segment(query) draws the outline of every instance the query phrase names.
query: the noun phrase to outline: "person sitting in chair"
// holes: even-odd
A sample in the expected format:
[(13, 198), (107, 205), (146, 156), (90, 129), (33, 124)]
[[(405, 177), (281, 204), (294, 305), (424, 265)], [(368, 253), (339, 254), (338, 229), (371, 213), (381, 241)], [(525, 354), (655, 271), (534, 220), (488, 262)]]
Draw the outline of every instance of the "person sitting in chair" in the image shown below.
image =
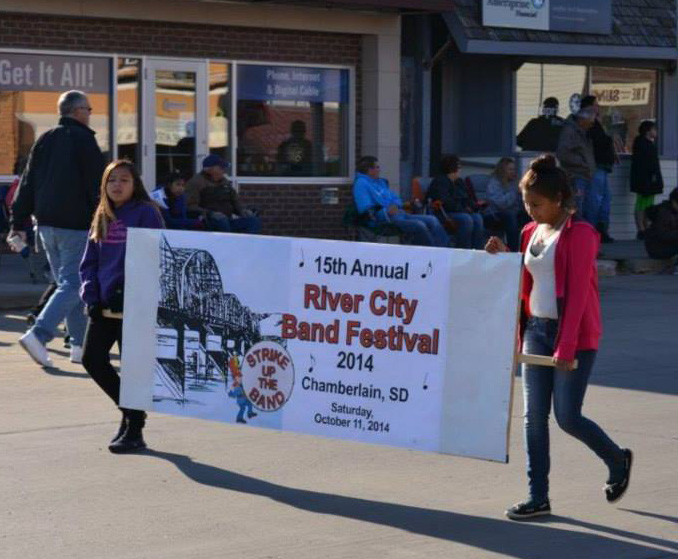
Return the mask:
[(388, 183), (385, 179), (380, 178), (380, 169), (377, 158), (372, 156), (364, 156), (358, 161), (356, 176), (353, 187), (353, 195), (358, 213), (369, 215), (368, 225), (373, 227), (381, 224), (390, 223), (396, 226), (402, 232), (411, 236), (415, 245), (445, 247), (449, 246), (449, 239), (444, 229), (435, 216), (426, 215), (417, 215), (407, 214), (403, 209), (403, 203), (399, 196), (390, 190)]

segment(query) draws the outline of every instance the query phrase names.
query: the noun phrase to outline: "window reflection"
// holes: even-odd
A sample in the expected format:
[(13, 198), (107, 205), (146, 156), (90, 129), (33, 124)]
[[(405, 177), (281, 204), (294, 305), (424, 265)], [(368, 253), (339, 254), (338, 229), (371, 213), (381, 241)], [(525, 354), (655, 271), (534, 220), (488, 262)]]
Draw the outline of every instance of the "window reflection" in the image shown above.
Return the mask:
[(237, 132), (238, 136), (238, 173), (243, 176), (289, 176), (310, 177), (347, 175), (348, 131), (348, 71), (329, 69), (239, 65), (238, 76)]

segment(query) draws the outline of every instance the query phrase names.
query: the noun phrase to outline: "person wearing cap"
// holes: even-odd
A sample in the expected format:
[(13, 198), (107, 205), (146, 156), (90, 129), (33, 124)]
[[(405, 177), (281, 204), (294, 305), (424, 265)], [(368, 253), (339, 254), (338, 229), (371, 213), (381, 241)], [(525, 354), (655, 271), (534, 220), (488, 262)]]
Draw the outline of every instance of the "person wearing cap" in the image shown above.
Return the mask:
[(257, 234), (261, 232), (261, 222), (260, 218), (242, 207), (238, 194), (225, 176), (226, 163), (219, 155), (211, 154), (204, 159), (202, 165), (202, 171), (198, 173), (187, 182), (185, 192), (188, 215), (192, 217), (203, 217), (208, 230), (215, 231)]
[(550, 152), (555, 152), (558, 145), (558, 141), (564, 125), (564, 119), (558, 116), (559, 102), (557, 98), (553, 97), (548, 97), (543, 101), (542, 108), (542, 114), (538, 117), (531, 119), (517, 136), (517, 145), (523, 150), (527, 151)]
[(582, 218), (590, 223), (595, 227), (598, 218), (591, 213), (591, 205), (584, 204), (586, 200), (590, 199), (593, 180), (596, 170), (596, 164), (593, 143), (588, 134), (594, 124), (596, 116), (595, 110), (591, 107), (587, 107), (568, 118), (559, 139), (558, 147), (556, 154), (562, 168), (566, 173), (571, 185), (575, 189), (577, 212)]

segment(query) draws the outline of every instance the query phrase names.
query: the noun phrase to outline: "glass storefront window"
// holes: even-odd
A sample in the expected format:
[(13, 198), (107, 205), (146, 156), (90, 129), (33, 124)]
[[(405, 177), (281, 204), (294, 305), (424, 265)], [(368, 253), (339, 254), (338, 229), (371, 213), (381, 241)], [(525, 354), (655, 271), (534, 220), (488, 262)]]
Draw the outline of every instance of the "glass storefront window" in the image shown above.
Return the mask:
[(232, 97), (231, 82), (231, 68), (229, 64), (212, 62), (209, 66), (208, 103), (207, 111), (208, 119), (208, 147), (210, 154), (217, 154), (229, 164), (228, 172), (230, 175), (231, 149), (231, 101)]
[[(591, 94), (597, 96), (600, 109), (600, 119), (608, 134), (612, 135), (618, 153), (630, 153), (640, 122), (645, 119), (655, 119), (657, 115), (657, 93), (658, 73), (652, 70), (608, 67), (526, 63), (516, 72), (516, 133), (518, 146), (531, 151), (552, 151), (553, 143), (548, 137), (551, 131), (557, 139), (557, 126), (550, 126), (555, 119), (568, 117), (573, 110), (577, 110), (582, 96)], [(559, 101), (558, 115), (549, 107), (543, 108), (543, 102), (553, 96)], [(538, 132), (536, 144), (532, 141), (525, 142), (525, 130), (528, 125)]]
[(21, 174), (32, 144), (43, 133), (58, 123), (57, 101), (61, 93), (75, 88), (86, 92), (93, 109), (89, 126), (97, 132), (96, 138), (104, 154), (108, 156), (110, 135), (109, 113), (110, 109), (110, 59), (70, 56), (0, 53), (0, 175)]
[(118, 158), (131, 159), (140, 170), (142, 159), (141, 155), (140, 128), (140, 90), (141, 60), (136, 58), (119, 58), (117, 65), (117, 101), (118, 105), (117, 116), (117, 136)]
[(640, 122), (646, 119), (655, 119), (657, 115), (657, 72), (653, 70), (606, 67), (596, 67), (591, 67), (591, 75), (590, 94), (597, 96), (600, 109), (600, 119), (607, 132), (613, 137), (618, 153), (631, 153), (633, 142), (636, 136)]
[(155, 113), (155, 160), (156, 182), (162, 183), (171, 171), (179, 170), (185, 177), (191, 177), (195, 169), (196, 125), (196, 98), (197, 78), (195, 72), (160, 69), (156, 69), (153, 73), (155, 95), (153, 102)]
[[(562, 118), (566, 118), (571, 112), (570, 101), (578, 98), (586, 92), (587, 72), (586, 66), (524, 63), (516, 74), (516, 118), (515, 118), (517, 142), (519, 146), (528, 151), (554, 151), (562, 121), (558, 122)], [(553, 97), (559, 102), (557, 111), (551, 106), (544, 108), (544, 101)]]
[(349, 71), (336, 69), (242, 64), (238, 66), (237, 143), (237, 174), (242, 176), (313, 177), (339, 177), (348, 175), (349, 96), (348, 91)]

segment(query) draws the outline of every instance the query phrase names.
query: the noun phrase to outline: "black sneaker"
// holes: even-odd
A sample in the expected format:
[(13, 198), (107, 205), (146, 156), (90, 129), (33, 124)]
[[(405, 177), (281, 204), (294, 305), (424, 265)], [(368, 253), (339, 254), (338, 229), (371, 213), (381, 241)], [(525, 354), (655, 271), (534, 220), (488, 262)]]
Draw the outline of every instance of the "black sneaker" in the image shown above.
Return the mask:
[(629, 449), (623, 449), (625, 463), (624, 466), (624, 476), (621, 481), (606, 484), (604, 488), (606, 499), (609, 503), (614, 503), (618, 501), (623, 497), (629, 486), (633, 460), (633, 452)]
[(547, 500), (541, 503), (537, 503), (531, 500), (529, 500), (513, 505), (512, 507), (505, 511), (505, 515), (510, 519), (515, 520), (523, 520), (541, 516), (547, 516), (551, 514), (550, 502)]

